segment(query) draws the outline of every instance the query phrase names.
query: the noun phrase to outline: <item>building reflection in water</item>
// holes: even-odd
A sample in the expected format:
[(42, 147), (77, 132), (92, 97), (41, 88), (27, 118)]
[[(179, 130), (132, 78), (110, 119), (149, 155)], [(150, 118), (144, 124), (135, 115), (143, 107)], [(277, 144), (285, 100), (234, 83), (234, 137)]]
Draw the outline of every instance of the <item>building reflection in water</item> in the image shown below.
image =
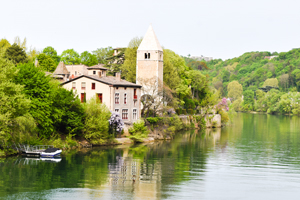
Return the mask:
[(154, 164), (145, 162), (140, 159), (133, 158), (132, 154), (128, 154), (129, 149), (123, 149), (123, 156), (116, 156), (116, 163), (109, 163), (109, 167), (110, 179), (109, 183), (111, 187), (113, 193), (124, 192), (131, 195), (131, 198), (135, 198), (139, 199), (145, 197), (150, 199), (154, 199), (158, 198), (158, 191), (160, 191), (161, 175), (161, 169), (160, 162), (155, 162)]

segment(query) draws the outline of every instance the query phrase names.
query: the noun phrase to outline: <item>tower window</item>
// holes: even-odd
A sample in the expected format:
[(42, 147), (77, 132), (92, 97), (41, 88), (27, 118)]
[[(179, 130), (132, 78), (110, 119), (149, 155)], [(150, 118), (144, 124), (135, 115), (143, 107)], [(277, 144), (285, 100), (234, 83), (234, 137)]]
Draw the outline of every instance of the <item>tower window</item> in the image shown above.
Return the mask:
[(96, 74), (96, 71), (93, 71), (93, 74)]
[(147, 59), (147, 53), (145, 53), (145, 59)]
[(150, 59), (150, 53), (148, 53), (148, 59)]

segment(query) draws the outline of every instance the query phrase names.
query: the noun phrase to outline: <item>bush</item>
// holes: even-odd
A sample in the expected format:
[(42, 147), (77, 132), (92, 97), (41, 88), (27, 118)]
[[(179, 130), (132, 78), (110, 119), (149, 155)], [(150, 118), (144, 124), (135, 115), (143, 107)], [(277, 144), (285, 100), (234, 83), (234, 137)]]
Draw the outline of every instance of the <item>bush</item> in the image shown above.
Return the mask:
[(186, 115), (187, 113), (185, 109), (183, 109), (182, 112), (183, 115)]
[(229, 117), (228, 113), (222, 110), (218, 113), (221, 115), (221, 122), (223, 123), (227, 123), (229, 121)]
[(136, 142), (142, 142), (144, 138), (147, 138), (149, 133), (149, 130), (148, 132), (146, 125), (145, 127), (144, 121), (140, 120), (139, 120), (133, 124), (133, 127), (130, 127), (128, 130), (131, 135), (131, 136), (128, 137)]
[(193, 115), (194, 114), (194, 110), (192, 109), (188, 109), (188, 114)]
[(147, 120), (150, 124), (156, 124), (163, 119), (161, 118), (163, 117), (148, 117)]
[(112, 138), (112, 135), (109, 134), (109, 121), (111, 114), (111, 113), (108, 109), (105, 104), (101, 104), (97, 103), (96, 102), (95, 98), (90, 99), (86, 104), (84, 104), (86, 116), (84, 132), (84, 137), (88, 140), (93, 144), (98, 144), (103, 142), (103, 140), (107, 140)]

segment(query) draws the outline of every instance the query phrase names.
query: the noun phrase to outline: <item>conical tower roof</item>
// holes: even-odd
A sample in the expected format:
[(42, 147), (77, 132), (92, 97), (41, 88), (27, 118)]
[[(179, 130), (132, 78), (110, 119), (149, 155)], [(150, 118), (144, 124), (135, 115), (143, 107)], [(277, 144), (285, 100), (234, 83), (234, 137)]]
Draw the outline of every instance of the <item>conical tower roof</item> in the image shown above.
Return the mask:
[(139, 50), (155, 50), (164, 51), (159, 43), (154, 31), (152, 27), (152, 25), (150, 25), (145, 36), (144, 37), (138, 49)]
[(64, 63), (65, 62), (60, 62), (57, 67), (55, 71), (54, 70), (53, 74), (59, 74), (60, 75), (65, 74), (69, 74), (69, 73)]

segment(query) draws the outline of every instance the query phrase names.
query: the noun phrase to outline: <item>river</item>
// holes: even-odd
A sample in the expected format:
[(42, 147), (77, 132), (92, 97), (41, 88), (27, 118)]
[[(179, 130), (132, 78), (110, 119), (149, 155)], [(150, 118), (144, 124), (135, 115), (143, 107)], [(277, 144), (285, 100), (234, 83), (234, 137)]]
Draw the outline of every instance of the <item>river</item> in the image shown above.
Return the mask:
[(232, 125), (219, 129), (209, 129), (197, 132), (193, 130), (177, 134), (173, 141), (162, 141), (144, 145), (107, 147), (69, 151), (64, 153), (61, 159), (53, 160), (45, 160), (29, 158), (15, 157), (4, 158), (0, 159), (0, 199), (70, 199), (74, 200), (91, 199), (205, 199), (299, 199), (300, 187), (300, 118), (296, 117), (238, 113)]

